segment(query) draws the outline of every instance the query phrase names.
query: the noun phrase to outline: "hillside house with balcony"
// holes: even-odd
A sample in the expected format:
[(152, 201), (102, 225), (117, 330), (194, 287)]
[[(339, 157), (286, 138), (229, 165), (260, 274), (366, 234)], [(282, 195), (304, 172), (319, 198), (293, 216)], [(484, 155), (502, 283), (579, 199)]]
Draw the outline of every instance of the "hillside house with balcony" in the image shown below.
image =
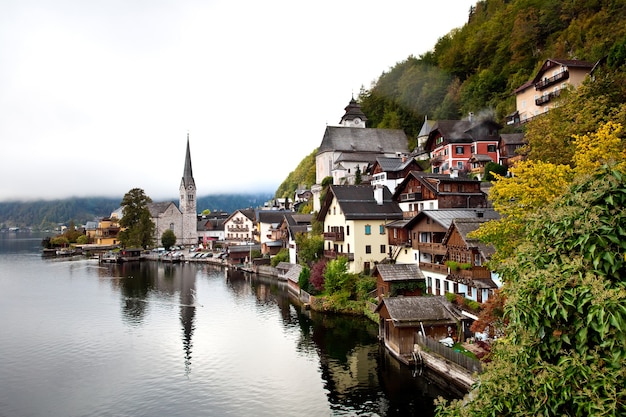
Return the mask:
[(513, 93), (516, 98), (516, 111), (507, 117), (507, 124), (515, 124), (524, 123), (539, 115), (549, 111), (554, 106), (554, 102), (562, 90), (571, 87), (575, 88), (579, 86), (594, 67), (593, 63), (579, 60), (547, 59), (532, 79), (517, 88)]
[(393, 193), (397, 187), (411, 171), (423, 171), (422, 167), (419, 164), (414, 158), (405, 155), (397, 157), (377, 157), (373, 165), (370, 169), (371, 181), (371, 186), (384, 185)]
[(399, 185), (391, 198), (399, 204), (406, 218), (412, 218), (423, 210), (433, 210), (445, 208), (474, 208), (487, 206), (487, 197), (481, 190), (479, 180), (463, 177), (453, 177), (443, 174), (435, 174), (416, 171), (411, 171)]
[(335, 259), (339, 256), (345, 256), (349, 262), (349, 272), (369, 272), (372, 267), (386, 258), (388, 246), (386, 231), (386, 224), (392, 221), (402, 219), (402, 212), (397, 203), (392, 200), (390, 191), (385, 187), (373, 187), (369, 185), (331, 185), (328, 189), (317, 219), (324, 223), (324, 256), (329, 259)]
[[(449, 249), (445, 240), (455, 220), (465, 220), (472, 221), (477, 225), (484, 221), (499, 218), (498, 213), (492, 210), (478, 209), (442, 209), (438, 210), (426, 210), (421, 212), (404, 225), (411, 239), (411, 245), (415, 258), (415, 262), (425, 276), (427, 294), (443, 295), (447, 292), (460, 293), (469, 293), (464, 287), (459, 287), (459, 283), (449, 277), (450, 272), (446, 262), (449, 258)], [(468, 275), (466, 271), (461, 274)], [(467, 258), (467, 253), (462, 259)]]
[(499, 164), (504, 166), (511, 167), (524, 158), (524, 154), (519, 153), (526, 144), (524, 133), (511, 133), (509, 134), (501, 134), (500, 151), (500, 160)]
[(299, 262), (297, 256), (298, 251), (296, 239), (297, 235), (303, 233), (307, 233), (311, 231), (312, 214), (289, 213), (285, 213), (282, 221), (275, 233), (274, 240), (281, 240), (283, 243), (282, 247), (286, 247), (289, 251), (290, 263), (294, 264)]
[(481, 303), (485, 302), (499, 286), (499, 279), (485, 265), (495, 251), (493, 246), (485, 244), (474, 238), (470, 238), (468, 234), (477, 229), (483, 223), (489, 220), (484, 218), (455, 218), (445, 235), (442, 242), (447, 250), (445, 257), (448, 264), (449, 272), (444, 282), (443, 290), (435, 286), (434, 294), (445, 293), (445, 287), (452, 285), (452, 292)]
[(471, 169), (469, 165), (470, 158), (478, 158), (482, 160), (488, 158), (494, 162), (499, 161), (499, 144), (500, 140), (499, 131), (501, 126), (491, 119), (479, 119), (471, 115), (467, 120), (440, 120), (435, 123), (424, 146), (431, 156), (431, 162), (433, 173), (450, 174), (454, 172), (469, 172)]
[(243, 209), (233, 212), (224, 222), (225, 236), (225, 240), (228, 244), (237, 245), (255, 242), (253, 231), (255, 230), (255, 212), (251, 209)]

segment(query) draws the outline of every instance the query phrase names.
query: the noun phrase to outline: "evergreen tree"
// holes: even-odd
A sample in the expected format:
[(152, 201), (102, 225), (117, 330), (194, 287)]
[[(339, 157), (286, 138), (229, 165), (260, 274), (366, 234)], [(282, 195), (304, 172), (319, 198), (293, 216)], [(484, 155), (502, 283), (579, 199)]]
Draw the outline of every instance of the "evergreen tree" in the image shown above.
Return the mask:
[(147, 248), (153, 244), (153, 237), (155, 230), (155, 226), (153, 222), (147, 205), (152, 202), (151, 198), (146, 195), (142, 189), (138, 188), (134, 188), (125, 194), (121, 203), (123, 211), (123, 215), (119, 223), (121, 227), (125, 229), (120, 234), (120, 241), (124, 247), (138, 247)]

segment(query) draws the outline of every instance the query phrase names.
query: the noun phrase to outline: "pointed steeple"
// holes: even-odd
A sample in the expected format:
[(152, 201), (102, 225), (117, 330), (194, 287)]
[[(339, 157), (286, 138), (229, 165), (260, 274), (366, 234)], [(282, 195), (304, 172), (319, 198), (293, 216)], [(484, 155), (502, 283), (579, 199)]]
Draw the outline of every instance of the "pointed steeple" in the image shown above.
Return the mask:
[(182, 182), (185, 188), (188, 188), (191, 184), (195, 189), (195, 182), (193, 176), (191, 160), (190, 152), (189, 137), (189, 132), (187, 135), (187, 144), (185, 162), (184, 167), (184, 171), (182, 179)]

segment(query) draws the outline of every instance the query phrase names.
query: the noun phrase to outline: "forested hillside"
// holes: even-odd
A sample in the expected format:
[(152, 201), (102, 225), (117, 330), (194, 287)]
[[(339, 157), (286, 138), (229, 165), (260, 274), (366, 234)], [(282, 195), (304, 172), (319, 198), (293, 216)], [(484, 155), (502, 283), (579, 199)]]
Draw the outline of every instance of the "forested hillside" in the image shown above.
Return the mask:
[[(559, 0), (482, 0), (469, 10), (468, 21), (464, 26), (442, 35), (432, 50), (417, 57), (411, 56), (389, 68), (370, 88), (360, 92), (359, 101), (368, 119), (368, 127), (403, 129), (409, 138), (409, 149), (415, 149), (417, 135), (426, 117), (432, 120), (464, 118), (470, 112), (477, 114), (488, 112), (503, 125), (505, 116), (515, 111), (515, 100), (511, 92), (531, 78), (547, 58), (577, 59), (595, 62), (608, 55), (611, 50), (623, 45), (626, 34), (626, 0), (605, 1), (597, 0), (565, 1)], [(296, 185), (305, 183), (309, 187), (313, 182), (304, 182), (305, 176), (294, 178), (295, 171), (278, 190), (276, 196), (292, 195)], [(314, 159), (308, 154), (296, 171), (303, 173), (314, 168)]]
[[(16, 227), (31, 227), (42, 230), (52, 229), (58, 224), (69, 224), (72, 220), (77, 226), (100, 217), (110, 216), (111, 212), (120, 207), (121, 197), (119, 198), (73, 198), (60, 200), (23, 202), (0, 202), (0, 228)], [(272, 194), (266, 193), (257, 194), (220, 194), (197, 197), (197, 207), (199, 211), (207, 209), (213, 211), (220, 210), (230, 213), (240, 208), (259, 207), (272, 198)]]

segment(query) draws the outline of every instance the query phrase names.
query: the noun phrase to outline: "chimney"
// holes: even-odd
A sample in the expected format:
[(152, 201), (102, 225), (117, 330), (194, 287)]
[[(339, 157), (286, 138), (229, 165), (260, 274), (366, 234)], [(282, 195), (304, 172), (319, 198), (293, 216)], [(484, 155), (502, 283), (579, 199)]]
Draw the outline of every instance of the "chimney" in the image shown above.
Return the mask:
[(383, 194), (384, 188), (383, 190), (384, 185), (380, 184), (376, 184), (374, 188), (374, 198), (379, 206), (383, 204)]
[(474, 114), (473, 112), (469, 112), (468, 119), (470, 123), (474, 121)]

